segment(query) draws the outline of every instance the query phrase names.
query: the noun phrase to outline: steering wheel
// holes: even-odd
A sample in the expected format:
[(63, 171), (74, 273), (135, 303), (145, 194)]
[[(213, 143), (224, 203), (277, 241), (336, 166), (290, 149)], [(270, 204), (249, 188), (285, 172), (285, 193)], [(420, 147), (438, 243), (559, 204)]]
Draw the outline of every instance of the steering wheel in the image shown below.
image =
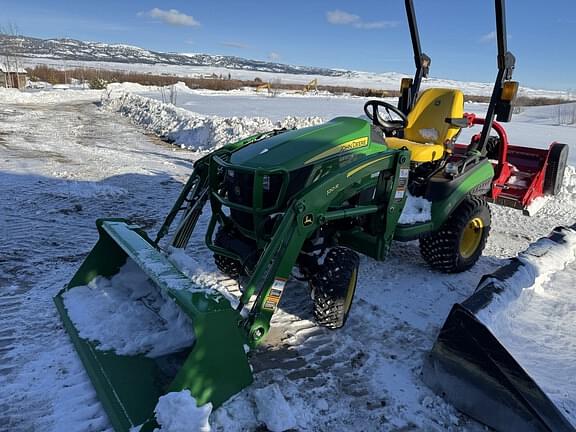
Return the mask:
[[(401, 110), (387, 102), (376, 100), (370, 100), (364, 104), (364, 112), (373, 123), (374, 125), (379, 126), (384, 129), (385, 132), (391, 132), (398, 129), (402, 129), (406, 127), (408, 122), (406, 115)], [(379, 107), (383, 107), (385, 110), (389, 120), (384, 119), (379, 111)], [(393, 117), (398, 117), (401, 119), (396, 119)]]

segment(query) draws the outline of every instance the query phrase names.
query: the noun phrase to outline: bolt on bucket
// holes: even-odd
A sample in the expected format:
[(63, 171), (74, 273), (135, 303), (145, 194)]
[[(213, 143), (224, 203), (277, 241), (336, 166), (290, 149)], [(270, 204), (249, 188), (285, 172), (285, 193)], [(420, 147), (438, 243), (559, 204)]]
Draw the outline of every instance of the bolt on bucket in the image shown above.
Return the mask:
[(71, 281), (54, 299), (66, 329), (78, 353), (115, 430), (128, 431), (133, 427), (144, 424), (143, 430), (152, 429), (154, 422), (154, 409), (160, 396), (188, 388), (199, 406), (209, 402), (216, 407), (252, 382), (252, 374), (244, 348), (245, 339), (240, 327), (241, 316), (224, 296), (216, 291), (195, 283), (177, 269), (167, 257), (155, 247), (144, 231), (122, 219), (102, 219), (97, 221), (99, 240)]

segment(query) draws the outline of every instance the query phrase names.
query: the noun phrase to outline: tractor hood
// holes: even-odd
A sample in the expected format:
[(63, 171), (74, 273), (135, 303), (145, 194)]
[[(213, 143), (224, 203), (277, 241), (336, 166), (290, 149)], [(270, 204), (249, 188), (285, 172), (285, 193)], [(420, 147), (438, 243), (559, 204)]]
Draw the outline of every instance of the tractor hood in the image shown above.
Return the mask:
[[(371, 124), (365, 120), (353, 117), (337, 117), (328, 122), (321, 125), (285, 132), (270, 138), (265, 139), (245, 147), (233, 153), (230, 160), (232, 164), (255, 168), (273, 169), (280, 168), (290, 171), (303, 167), (342, 153), (353, 151), (358, 154), (367, 154), (373, 152), (370, 136), (371, 132)], [(382, 145), (378, 144), (380, 151), (382, 150)]]

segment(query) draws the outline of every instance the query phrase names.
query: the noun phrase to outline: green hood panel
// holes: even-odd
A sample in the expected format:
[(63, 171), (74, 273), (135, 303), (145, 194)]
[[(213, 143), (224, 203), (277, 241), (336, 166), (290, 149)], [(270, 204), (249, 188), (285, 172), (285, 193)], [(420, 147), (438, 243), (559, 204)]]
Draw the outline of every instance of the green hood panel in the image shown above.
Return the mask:
[[(233, 153), (230, 160), (232, 164), (253, 168), (262, 168), (269, 169), (280, 168), (290, 171), (331, 156), (352, 150), (363, 153), (369, 153), (371, 124), (363, 119), (352, 117), (337, 117), (324, 124), (286, 132), (260, 141), (245, 147)], [(381, 152), (383, 145), (378, 145)]]

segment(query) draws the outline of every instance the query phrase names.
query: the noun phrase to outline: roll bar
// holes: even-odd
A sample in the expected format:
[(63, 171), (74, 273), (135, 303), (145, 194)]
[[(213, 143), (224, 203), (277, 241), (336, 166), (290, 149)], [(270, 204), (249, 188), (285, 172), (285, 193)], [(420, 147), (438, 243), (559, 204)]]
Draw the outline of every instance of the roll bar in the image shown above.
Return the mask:
[(413, 2), (413, 0), (405, 0), (405, 7), (409, 26), (413, 49), (416, 72), (411, 84), (411, 85), (403, 90), (399, 100), (398, 107), (400, 110), (406, 114), (411, 110), (417, 97), (419, 91), (422, 78), (426, 78), (428, 76), (431, 59), (428, 55), (422, 53), (419, 35)]
[[(495, 6), (497, 41), (498, 50), (497, 59), (498, 70), (480, 139), (469, 146), (468, 153), (476, 153), (485, 154), (485, 145), (489, 137), (494, 119), (503, 122), (510, 121), (512, 112), (510, 100), (502, 101), (502, 92), (505, 82), (511, 80), (515, 64), (515, 56), (507, 50), (507, 42), (505, 0), (495, 0)], [(398, 108), (406, 114), (412, 109), (419, 92), (422, 78), (427, 78), (431, 61), (430, 57), (422, 52), (414, 7), (413, 0), (405, 0), (405, 6), (411, 37), (416, 69), (415, 76), (406, 86), (402, 85), (402, 89), (398, 104)]]
[(485, 154), (485, 146), (490, 134), (493, 122), (495, 118), (499, 121), (506, 122), (510, 122), (512, 113), (510, 101), (506, 102), (502, 101), (502, 91), (504, 86), (504, 82), (512, 79), (512, 75), (515, 67), (515, 57), (507, 48), (506, 16), (505, 11), (505, 0), (495, 0), (496, 27), (498, 52), (497, 57), (498, 71), (488, 109), (485, 118), (485, 122), (482, 130), (480, 139), (475, 143), (469, 146), (468, 153), (477, 152), (483, 155)]

